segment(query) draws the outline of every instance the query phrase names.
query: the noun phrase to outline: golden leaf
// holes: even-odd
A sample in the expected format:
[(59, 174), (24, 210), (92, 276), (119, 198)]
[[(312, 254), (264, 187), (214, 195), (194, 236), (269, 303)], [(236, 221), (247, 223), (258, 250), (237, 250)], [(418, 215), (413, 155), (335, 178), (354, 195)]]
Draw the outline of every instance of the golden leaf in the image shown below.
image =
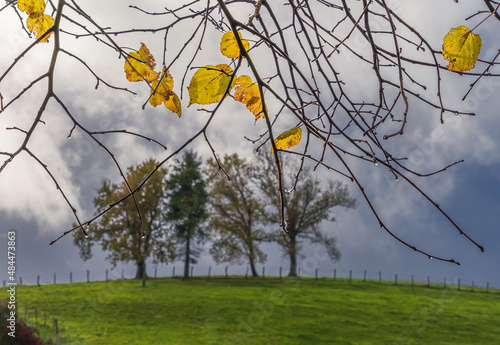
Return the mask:
[(474, 67), (481, 49), (481, 39), (478, 35), (474, 34), (465, 26), (460, 26), (450, 30), (443, 40), (443, 58), (449, 61), (447, 68), (449, 70), (461, 72), (470, 70)]
[(168, 91), (166, 97), (164, 104), (167, 109), (175, 113), (180, 117), (181, 117), (181, 103), (179, 97), (172, 91)]
[[(302, 135), (302, 131), (300, 127), (295, 127), (293, 128), (288, 130), (284, 132), (276, 138), (274, 142), (276, 146), (277, 149), (283, 149), (281, 150), (287, 149), (293, 147), (298, 144), (301, 140)], [(272, 147), (270, 151), (273, 151)]]
[(29, 16), (33, 13), (43, 13), (45, 9), (45, 4), (44, 0), (18, 0), (17, 3), (18, 7), (21, 11), (26, 12)]
[(262, 108), (262, 103), (260, 91), (258, 85), (254, 83), (250, 77), (245, 75), (237, 77), (235, 84), (235, 92), (234, 96), (235, 100), (245, 104), (247, 108), (254, 114), (257, 120), (260, 118), (264, 118), (265, 115)]
[[(196, 103), (199, 104), (208, 104), (220, 102), (230, 82), (233, 71), (227, 64), (220, 64), (215, 66), (211, 65), (208, 65), (201, 68), (195, 73), (188, 88), (190, 99), (189, 105)], [(229, 92), (234, 85), (234, 78), (229, 88)]]
[[(224, 34), (221, 40), (220, 45), (220, 50), (223, 55), (229, 58), (239, 58), (240, 53), (240, 49), (237, 41), (233, 32), (234, 31), (229, 31)], [(241, 38), (241, 34), (238, 32), (240, 38), (245, 49), (248, 50), (250, 46), (248, 41)]]
[(166, 100), (166, 96), (167, 92), (173, 90), (173, 83), (174, 85), (173, 79), (166, 67), (164, 65), (160, 81), (157, 80), (153, 81), (151, 88), (151, 96), (149, 101), (151, 105), (155, 107), (160, 104), (161, 104)]
[(174, 82), (172, 77), (164, 65), (162, 75), (159, 81), (157, 80), (153, 81), (151, 89), (151, 96), (149, 101), (151, 105), (155, 107), (160, 104), (164, 103), (165, 107), (175, 113), (181, 118), (181, 104), (179, 99), (177, 95), (172, 91), (173, 89)]
[(150, 54), (149, 50), (145, 44), (142, 42), (139, 51), (130, 53), (128, 58), (126, 59), (124, 68), (125, 70), (127, 80), (132, 82), (146, 80), (147, 82), (151, 82), (158, 79), (158, 73), (153, 70), (156, 64), (154, 57)]
[[(30, 32), (34, 34), (37, 38), (41, 37), (44, 33), (52, 27), (54, 23), (54, 18), (49, 15), (44, 14), (40, 12), (31, 13), (27, 19), (27, 26)], [(40, 42), (46, 42), (49, 37), (52, 33), (49, 34), (49, 35), (43, 38)]]

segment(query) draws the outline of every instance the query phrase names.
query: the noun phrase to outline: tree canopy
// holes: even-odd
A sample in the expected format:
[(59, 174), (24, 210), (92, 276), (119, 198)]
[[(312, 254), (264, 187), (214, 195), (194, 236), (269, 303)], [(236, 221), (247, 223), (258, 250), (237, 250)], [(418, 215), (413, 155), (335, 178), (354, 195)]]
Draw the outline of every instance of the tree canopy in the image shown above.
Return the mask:
[[(336, 245), (335, 238), (327, 231), (322, 230), (320, 226), (324, 220), (335, 221), (333, 211), (335, 207), (340, 206), (352, 209), (355, 205), (355, 199), (351, 197), (347, 186), (341, 182), (329, 180), (326, 185), (321, 183), (319, 179), (311, 175), (310, 169), (304, 169), (301, 180), (296, 182), (291, 173), (299, 168), (288, 163), (284, 169), (288, 173), (284, 176), (285, 185), (289, 186), (290, 192), (286, 194), (285, 210), (286, 228), (283, 234), (275, 232), (273, 237), (289, 258), (290, 264), (289, 276), (297, 276), (297, 258), (300, 254), (301, 243), (306, 241), (323, 245), (331, 259), (336, 260), (340, 259), (341, 254)], [(268, 154), (259, 155), (259, 186), (266, 198), (266, 204), (272, 205), (267, 216), (270, 224), (278, 224), (280, 208), (280, 201), (279, 194), (275, 186), (277, 177), (272, 167), (272, 157)]]
[(112, 183), (108, 180), (104, 180), (94, 199), (94, 204), (97, 213), (106, 208), (111, 207), (99, 220), (86, 227), (85, 231), (74, 232), (74, 243), (79, 247), (81, 257), (85, 260), (92, 258), (91, 247), (97, 243), (107, 254), (107, 258), (115, 267), (118, 262), (133, 262), (137, 265), (136, 278), (140, 279), (146, 277), (146, 260), (152, 256), (153, 260), (159, 262), (168, 262), (172, 257), (172, 244), (168, 242), (167, 230), (163, 217), (164, 181), (167, 171), (161, 167), (154, 175), (150, 177), (149, 181), (139, 192), (134, 194), (134, 199), (130, 198), (126, 199), (122, 202), (118, 202), (144, 180), (157, 164), (155, 160), (150, 159), (139, 165), (129, 168), (126, 175), (127, 179), (119, 184)]
[(199, 252), (197, 245), (203, 241), (207, 234), (207, 230), (204, 223), (208, 216), (206, 209), (208, 199), (208, 195), (206, 189), (206, 182), (202, 176), (200, 167), (201, 163), (196, 154), (190, 151), (186, 151), (182, 160), (177, 160), (172, 172), (166, 181), (165, 210), (164, 218), (173, 229), (174, 235), (174, 242), (177, 249), (176, 256), (184, 259), (184, 279), (188, 279), (190, 263), (196, 263)]
[(253, 162), (240, 157), (236, 154), (223, 156), (222, 164), (229, 178), (220, 172), (220, 167), (213, 159), (209, 160), (207, 169), (208, 177), (210, 202), (210, 226), (213, 233), (211, 237), (213, 244), (209, 252), (217, 263), (225, 262), (242, 263), (245, 259), (249, 264), (252, 276), (257, 277), (256, 263), (265, 263), (267, 255), (258, 247), (262, 243), (271, 240), (271, 236), (264, 229), (267, 222), (266, 203), (259, 188), (255, 175), (256, 170), (252, 167)]

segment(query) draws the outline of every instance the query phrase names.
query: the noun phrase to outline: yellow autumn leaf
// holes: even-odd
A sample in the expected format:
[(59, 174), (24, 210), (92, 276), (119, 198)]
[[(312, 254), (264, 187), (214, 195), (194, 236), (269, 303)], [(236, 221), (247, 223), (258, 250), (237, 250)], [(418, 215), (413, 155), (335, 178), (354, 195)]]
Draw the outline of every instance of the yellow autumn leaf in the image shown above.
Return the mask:
[(250, 77), (245, 75), (237, 77), (235, 84), (235, 91), (234, 96), (235, 100), (240, 102), (246, 105), (247, 109), (251, 111), (255, 116), (257, 120), (265, 117), (262, 107), (262, 103), (260, 91), (258, 85), (254, 83)]
[[(220, 45), (220, 50), (223, 55), (229, 58), (239, 58), (240, 52), (239, 46), (234, 34), (232, 30), (224, 34), (221, 40)], [(241, 34), (238, 32), (240, 38), (245, 49), (248, 50), (250, 46), (248, 41), (241, 38)]]
[(33, 13), (43, 13), (45, 9), (45, 4), (44, 0), (18, 0), (17, 3), (18, 7), (21, 11), (26, 12), (29, 16)]
[(449, 61), (447, 68), (449, 70), (461, 72), (470, 70), (474, 67), (481, 49), (481, 38), (477, 35), (472, 33), (467, 27), (463, 25), (450, 30), (443, 40), (443, 58)]
[(151, 96), (149, 101), (151, 105), (155, 107), (160, 104), (161, 104), (166, 100), (166, 96), (167, 92), (173, 90), (173, 86), (174, 82), (172, 77), (164, 65), (163, 69), (162, 74), (159, 81), (157, 80), (153, 81), (151, 88)]
[[(276, 146), (277, 149), (283, 149), (281, 150), (287, 149), (293, 147), (299, 143), (301, 139), (302, 135), (302, 131), (300, 127), (295, 127), (293, 128), (288, 130), (284, 132), (276, 138), (274, 142)], [(270, 151), (273, 151), (272, 147)]]
[[(30, 14), (26, 21), (28, 30), (38, 38), (41, 37), (44, 33), (52, 27), (54, 23), (54, 18), (49, 15), (44, 14), (40, 12), (35, 12)], [(52, 33), (49, 34), (49, 35), (43, 38), (40, 42), (46, 42), (49, 37)]]
[(158, 73), (153, 70), (156, 64), (154, 58), (145, 44), (142, 42), (139, 51), (130, 53), (128, 58), (126, 59), (124, 68), (125, 70), (127, 80), (132, 82), (146, 80), (147, 82), (151, 82), (158, 79)]
[(181, 117), (181, 103), (179, 97), (172, 91), (168, 91), (166, 97), (164, 104), (167, 109), (177, 114), (178, 117)]
[[(215, 66), (211, 65), (208, 65), (201, 68), (195, 73), (188, 88), (190, 99), (189, 105), (196, 103), (197, 104), (208, 104), (220, 102), (230, 82), (233, 71), (227, 64), (220, 64)], [(234, 85), (234, 78), (229, 88), (229, 92)]]
[(178, 96), (172, 91), (174, 83), (173, 78), (165, 67), (163, 67), (163, 71), (160, 80), (153, 81), (151, 88), (151, 96), (149, 101), (151, 105), (155, 107), (160, 104), (164, 103), (165, 107), (175, 113), (181, 118), (181, 104)]

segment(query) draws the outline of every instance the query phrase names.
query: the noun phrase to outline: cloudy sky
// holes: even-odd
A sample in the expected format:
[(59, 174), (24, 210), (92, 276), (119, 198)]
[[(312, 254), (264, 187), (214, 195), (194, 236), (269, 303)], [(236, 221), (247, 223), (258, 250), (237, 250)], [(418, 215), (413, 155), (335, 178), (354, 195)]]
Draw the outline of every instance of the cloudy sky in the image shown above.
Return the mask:
[[(477, 113), (475, 117), (447, 115), (443, 126), (439, 122), (439, 113), (418, 103), (413, 105), (405, 135), (387, 144), (395, 155), (408, 158), (407, 165), (423, 173), (434, 171), (458, 160), (465, 161), (440, 174), (414, 180), (464, 231), (485, 248), (484, 253), (463, 237), (439, 212), (411, 187), (401, 181), (396, 182), (383, 167), (353, 159), (349, 162), (386, 224), (404, 240), (431, 254), (460, 261), (461, 266), (429, 259), (400, 244), (381, 229), (356, 186), (349, 184), (352, 195), (359, 201), (355, 210), (336, 209), (336, 223), (324, 222), (323, 229), (336, 237), (343, 259), (332, 264), (320, 246), (304, 246), (300, 272), (311, 275), (318, 266), (321, 275), (332, 276), (334, 268), (345, 277), (352, 268), (354, 276), (362, 277), (364, 269), (374, 279), (380, 270), (385, 278), (392, 279), (396, 273), (402, 279), (426, 280), (429, 275), (433, 281), (457, 281), (500, 287), (500, 197), (500, 141), (499, 137), (500, 79), (482, 78), (464, 103), (460, 101), (474, 78), (444, 73), (442, 93), (447, 106), (460, 111)], [(128, 129), (156, 139), (167, 145), (168, 150), (129, 135), (108, 134), (101, 139), (113, 151), (122, 168), (138, 163), (151, 156), (164, 159), (204, 125), (208, 113), (197, 111), (195, 106), (187, 108), (187, 81), (194, 71), (190, 71), (181, 91), (181, 81), (185, 66), (196, 44), (188, 47), (184, 56), (172, 65), (176, 92), (183, 95), (183, 115), (180, 119), (163, 108), (141, 107), (150, 92), (144, 83), (129, 84), (124, 78), (123, 63), (116, 52), (88, 37), (73, 38), (66, 35), (62, 40), (63, 48), (84, 59), (99, 77), (117, 87), (127, 87), (138, 95), (108, 88), (101, 82), (96, 90), (96, 79), (80, 62), (63, 54), (58, 57), (54, 90), (78, 120), (90, 130)], [(68, 281), (70, 271), (77, 280), (83, 280), (88, 268), (95, 279), (101, 279), (110, 264), (105, 262), (105, 255), (96, 249), (94, 258), (86, 262), (81, 259), (70, 235), (50, 247), (48, 243), (72, 227), (73, 215), (51, 179), (37, 162), (23, 152), (0, 175), (0, 246), (5, 252), (7, 231), (17, 229), (17, 273), (26, 283), (35, 283), (37, 274), (48, 284), (56, 273), (60, 282)], [(120, 180), (116, 168), (105, 152), (78, 128), (67, 138), (73, 125), (58, 105), (51, 100), (43, 116), (45, 124), (39, 125), (28, 146), (48, 166), (83, 221), (93, 216), (92, 200), (102, 179)], [(453, 27), (461, 25), (475, 26), (485, 15), (476, 16), (466, 23), (464, 19), (482, 9), (482, 4), (449, 1), (436, 4), (430, 1), (408, 2), (388, 1), (406, 22), (415, 26), (434, 48), (440, 49), (443, 36)], [(229, 104), (218, 113), (207, 134), (218, 155), (235, 153), (250, 156), (255, 149), (244, 137), (255, 138), (266, 129), (263, 121), (255, 122), (246, 109)], [(29, 128), (47, 88), (43, 80), (0, 115), (0, 153), (16, 150), (24, 138), (22, 133), (8, 127)], [(124, 1), (95, 2), (87, 1), (83, 6), (95, 21), (114, 30), (165, 26), (165, 16), (150, 16), (128, 7)], [(28, 53), (0, 83), (0, 90), (5, 105), (33, 80), (47, 71), (52, 49), (51, 43), (38, 46)], [(20, 27), (20, 20), (12, 9), (0, 11), (0, 74), (32, 41)], [(377, 91), (357, 61), (344, 52), (335, 58), (347, 81), (346, 88), (369, 100), (377, 99)], [(138, 31), (114, 37), (119, 46), (137, 49), (144, 41), (161, 66), (164, 34)], [(483, 44), (480, 60), (492, 60), (498, 49), (498, 20), (491, 18), (478, 28)], [(219, 63), (218, 40), (222, 34), (209, 25), (202, 51), (193, 66)], [(183, 37), (198, 23), (193, 20), (182, 23), (168, 34), (166, 59), (170, 62), (183, 45)], [(280, 266), (286, 270), (289, 264), (275, 245), (267, 245), (266, 274), (277, 274)], [(190, 146), (206, 159), (212, 152), (201, 137)], [(215, 265), (205, 252), (194, 272), (205, 273), (209, 265)], [(162, 12), (156, 1), (141, 1), (144, 10)], [(133, 265), (119, 265), (113, 274), (120, 276), (122, 267), (129, 277), (135, 273)], [(245, 21), (252, 8), (241, 6), (234, 10)], [(354, 34), (351, 45), (361, 50), (369, 49)], [(72, 33), (82, 31), (63, 20), (63, 27)], [(158, 267), (159, 274), (171, 274), (172, 265)], [(265, 57), (254, 56), (262, 68), (266, 67)], [(435, 78), (434, 74), (422, 71), (422, 80)], [(319, 170), (321, 178), (340, 178)], [(244, 266), (231, 268), (232, 273), (244, 273)], [(5, 264), (0, 273), (0, 279), (7, 279)], [(215, 274), (223, 274), (224, 268), (211, 268)], [(359, 10), (359, 2), (352, 2), (353, 10)], [(321, 15), (318, 11), (318, 20), (329, 20)], [(500, 74), (497, 66), (489, 72)], [(436, 92), (430, 83), (428, 93)]]

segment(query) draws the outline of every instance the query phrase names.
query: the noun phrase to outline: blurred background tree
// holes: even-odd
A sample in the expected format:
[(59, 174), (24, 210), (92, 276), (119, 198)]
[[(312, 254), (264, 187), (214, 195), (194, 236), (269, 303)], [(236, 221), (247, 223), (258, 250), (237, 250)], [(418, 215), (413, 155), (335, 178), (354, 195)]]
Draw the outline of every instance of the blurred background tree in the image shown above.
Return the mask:
[[(321, 230), (320, 225), (324, 220), (335, 221), (333, 214), (334, 208), (338, 206), (349, 208), (355, 207), (355, 199), (351, 197), (347, 187), (343, 182), (328, 180), (326, 185), (320, 183), (320, 180), (312, 175), (309, 169), (293, 164), (289, 160), (283, 167), (285, 186), (291, 188), (285, 195), (285, 210), (286, 230), (282, 233), (273, 231), (273, 238), (282, 248), (285, 254), (289, 256), (290, 262), (289, 276), (297, 276), (297, 257), (300, 251), (302, 242), (306, 241), (323, 245), (332, 260), (339, 260), (341, 255), (336, 245), (335, 238)], [(268, 212), (268, 220), (270, 224), (279, 225), (281, 201), (277, 188), (277, 175), (274, 168), (271, 155), (267, 153), (258, 155), (259, 178), (260, 188), (266, 197), (266, 203), (271, 206)], [(292, 174), (299, 171), (302, 176), (298, 181)]]
[(253, 173), (254, 169), (252, 163), (236, 154), (224, 156), (222, 164), (228, 177), (221, 173), (219, 164), (213, 159), (208, 160), (206, 170), (208, 175), (210, 202), (210, 217), (211, 239), (213, 243), (209, 252), (217, 263), (226, 262), (242, 264), (246, 260), (249, 264), (252, 276), (257, 277), (256, 263), (265, 263), (267, 255), (258, 247), (264, 242), (270, 241), (271, 237), (264, 229), (267, 217), (265, 203), (259, 190), (257, 182)]
[(200, 167), (202, 163), (195, 153), (191, 151), (186, 151), (182, 160), (176, 160), (173, 170), (166, 182), (165, 199), (165, 208), (164, 219), (173, 228), (174, 238), (172, 242), (176, 249), (176, 257), (184, 259), (184, 279), (189, 279), (189, 267), (190, 263), (196, 263), (200, 252), (197, 246), (205, 239), (207, 232), (206, 227), (204, 223), (208, 216), (206, 209), (208, 200), (208, 194), (206, 190), (206, 182), (202, 175)]
[[(150, 159), (139, 165), (129, 167), (126, 176), (126, 180), (118, 184), (113, 184), (108, 180), (104, 180), (94, 200), (94, 205), (97, 213), (113, 205), (99, 220), (88, 226), (86, 230), (87, 236), (81, 231), (74, 232), (74, 244), (79, 247), (81, 257), (86, 261), (92, 257), (91, 249), (94, 244), (100, 245), (103, 251), (107, 252), (107, 258), (115, 267), (118, 262), (133, 262), (137, 265), (136, 278), (141, 279), (146, 277), (146, 259), (152, 256), (156, 262), (167, 262), (173, 259), (173, 244), (167, 233), (168, 229), (162, 213), (165, 188), (164, 179), (167, 173), (166, 169), (160, 168), (149, 179), (148, 183), (143, 185), (133, 196), (129, 196), (130, 190), (135, 188), (147, 177), (157, 164), (156, 160)], [(141, 231), (141, 222), (144, 226)], [(140, 213), (135, 207), (139, 207)]]

